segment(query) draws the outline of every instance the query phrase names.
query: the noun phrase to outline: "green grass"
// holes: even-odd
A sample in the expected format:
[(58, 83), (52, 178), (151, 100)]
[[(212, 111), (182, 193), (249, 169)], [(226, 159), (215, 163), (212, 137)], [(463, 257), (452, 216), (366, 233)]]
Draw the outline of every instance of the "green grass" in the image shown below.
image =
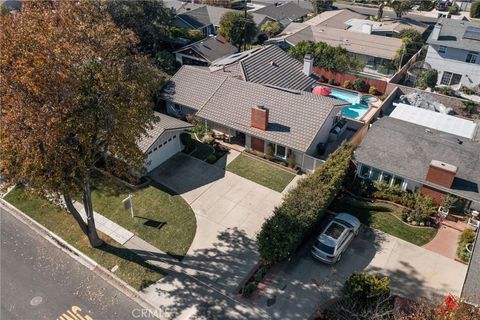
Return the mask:
[(282, 192), (295, 176), (294, 174), (278, 168), (274, 166), (241, 154), (236, 158), (227, 166), (227, 170), (238, 175), (264, 186), (276, 191)]
[(213, 147), (207, 144), (205, 144), (194, 139), (193, 139), (196, 148), (190, 155), (194, 157), (203, 161), (210, 155), (214, 153), (214, 151), (215, 151)]
[(5, 196), (5, 200), (9, 202), (38, 222), (62, 238), (74, 247), (85, 254), (104, 267), (110, 270), (116, 265), (120, 266), (114, 273), (120, 278), (136, 289), (139, 290), (159, 280), (165, 275), (161, 269), (145, 262), (138, 256), (102, 233), (98, 233), (105, 243), (99, 248), (95, 249), (90, 247), (86, 236), (83, 234), (74, 218), (64, 210), (47, 202), (46, 200), (26, 194), (22, 189), (16, 188)]
[[(100, 180), (96, 180), (92, 189), (92, 195), (93, 207), (95, 211), (124, 227), (159, 249), (171, 255), (180, 259), (184, 257), (188, 250), (193, 240), (196, 230), (196, 218), (190, 206), (178, 195), (173, 195), (151, 186), (140, 190), (133, 190), (120, 186), (114, 190), (103, 185)], [(123, 206), (122, 200), (126, 198), (128, 194), (132, 194), (132, 201), (135, 218), (131, 218), (130, 211), (126, 211)]]
[(336, 212), (346, 212), (358, 217), (360, 221), (370, 227), (375, 228), (416, 245), (421, 246), (427, 243), (433, 239), (437, 233), (437, 229), (428, 227), (415, 227), (407, 225), (400, 220), (402, 209), (390, 204), (375, 202), (369, 202), (348, 197), (335, 200), (330, 209)]

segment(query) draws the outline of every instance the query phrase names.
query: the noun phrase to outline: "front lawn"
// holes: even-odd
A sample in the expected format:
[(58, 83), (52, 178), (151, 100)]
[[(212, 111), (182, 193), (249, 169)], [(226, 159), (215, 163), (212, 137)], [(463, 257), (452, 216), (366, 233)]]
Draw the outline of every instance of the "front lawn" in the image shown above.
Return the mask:
[[(159, 249), (171, 255), (180, 259), (184, 257), (188, 250), (193, 240), (196, 230), (196, 219), (192, 210), (182, 197), (178, 195), (173, 195), (151, 186), (140, 190), (133, 190), (119, 185), (115, 190), (105, 187), (101, 180), (96, 180), (92, 189), (92, 195), (93, 207), (95, 211), (124, 227)], [(132, 197), (133, 208), (135, 217), (131, 218), (130, 211), (126, 211), (123, 206), (122, 200), (126, 198), (130, 193)]]
[(117, 276), (136, 289), (139, 290), (157, 281), (164, 276), (162, 269), (144, 262), (141, 258), (112, 239), (105, 235), (99, 232), (99, 236), (105, 241), (104, 245), (100, 248), (94, 249), (89, 246), (87, 237), (83, 234), (74, 218), (64, 210), (56, 206), (49, 203), (45, 200), (30, 195), (26, 195), (22, 189), (17, 187), (6, 195), (4, 199), (56, 234), (101, 265), (109, 270), (118, 264), (118, 269), (114, 272)]
[(282, 192), (295, 176), (294, 174), (263, 162), (241, 154), (228, 165), (226, 169), (231, 172), (271, 189), (280, 192)]
[(433, 239), (437, 233), (437, 229), (428, 227), (414, 227), (406, 224), (400, 220), (402, 209), (393, 205), (379, 202), (370, 202), (356, 199), (346, 196), (340, 199), (336, 199), (332, 204), (330, 209), (336, 212), (346, 212), (355, 216), (363, 223), (370, 227), (375, 228), (416, 245), (421, 246), (427, 243)]

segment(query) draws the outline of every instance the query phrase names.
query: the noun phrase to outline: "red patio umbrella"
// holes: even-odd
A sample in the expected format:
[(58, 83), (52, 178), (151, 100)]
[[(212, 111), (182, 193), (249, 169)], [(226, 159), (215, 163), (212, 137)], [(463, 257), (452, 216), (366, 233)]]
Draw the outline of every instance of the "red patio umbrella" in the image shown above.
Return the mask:
[(328, 87), (324, 86), (317, 86), (313, 88), (312, 93), (315, 94), (323, 96), (327, 96), (327, 95), (331, 94), (332, 90)]

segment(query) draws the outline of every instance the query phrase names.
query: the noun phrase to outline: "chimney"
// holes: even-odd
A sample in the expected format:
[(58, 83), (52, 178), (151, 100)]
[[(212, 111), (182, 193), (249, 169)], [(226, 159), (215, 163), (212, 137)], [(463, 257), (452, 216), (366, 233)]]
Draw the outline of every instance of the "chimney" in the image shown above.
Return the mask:
[(442, 23), (440, 22), (438, 22), (434, 27), (431, 34), (431, 39), (434, 40), (438, 40), (442, 27)]
[(251, 108), (251, 127), (264, 131), (266, 131), (268, 127), (269, 117), (269, 110), (262, 106), (256, 106)]
[(362, 29), (361, 31), (362, 33), (371, 34), (372, 32), (373, 26), (370, 24), (367, 23), (362, 25)]
[(428, 174), (427, 172), (426, 181), (434, 183), (447, 188), (451, 188), (454, 179), (458, 170), (456, 166), (449, 164), (436, 160), (432, 160), (429, 165)]
[(306, 54), (304, 58), (304, 60), (303, 73), (308, 76), (310, 76), (313, 72), (313, 58), (311, 54)]

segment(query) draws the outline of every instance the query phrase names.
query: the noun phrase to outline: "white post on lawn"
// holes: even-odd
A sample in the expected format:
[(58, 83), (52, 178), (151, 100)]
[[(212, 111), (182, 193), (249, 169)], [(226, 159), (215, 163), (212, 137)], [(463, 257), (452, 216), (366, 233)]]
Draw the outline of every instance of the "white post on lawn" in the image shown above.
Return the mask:
[(130, 209), (131, 213), (131, 217), (134, 218), (134, 214), (132, 200), (132, 195), (130, 194), (129, 193), (128, 197), (123, 200), (122, 200), (124, 207), (125, 211), (126, 210)]

